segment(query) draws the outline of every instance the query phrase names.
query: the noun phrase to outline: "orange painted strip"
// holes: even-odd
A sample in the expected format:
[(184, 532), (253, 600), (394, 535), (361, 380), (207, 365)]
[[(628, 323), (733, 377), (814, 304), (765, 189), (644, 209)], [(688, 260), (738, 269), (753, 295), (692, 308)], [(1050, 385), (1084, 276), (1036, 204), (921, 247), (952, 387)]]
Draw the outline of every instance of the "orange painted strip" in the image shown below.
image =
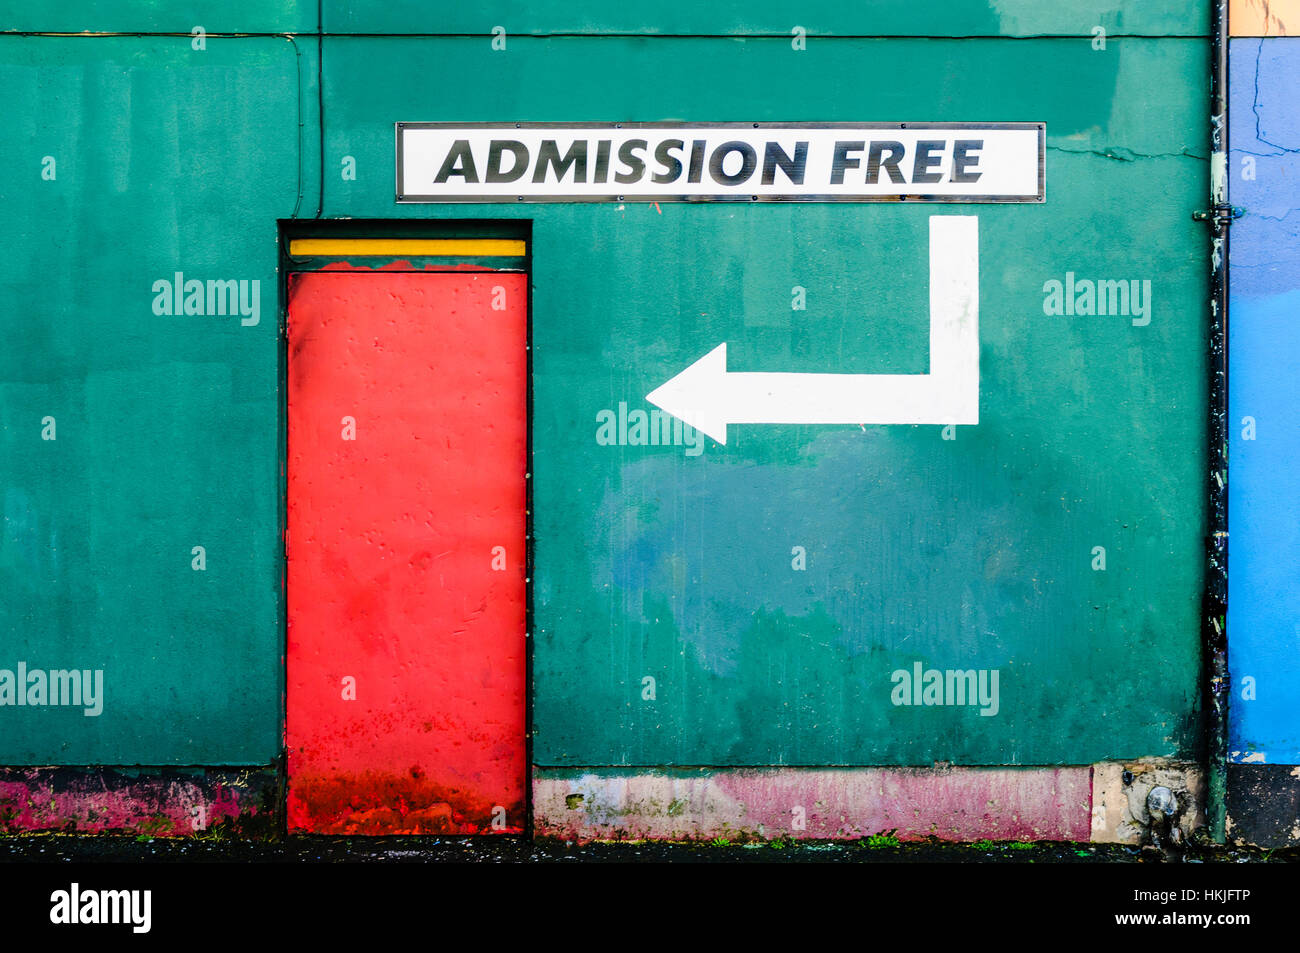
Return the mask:
[(1300, 0), (1229, 0), (1229, 31), (1231, 36), (1300, 36)]

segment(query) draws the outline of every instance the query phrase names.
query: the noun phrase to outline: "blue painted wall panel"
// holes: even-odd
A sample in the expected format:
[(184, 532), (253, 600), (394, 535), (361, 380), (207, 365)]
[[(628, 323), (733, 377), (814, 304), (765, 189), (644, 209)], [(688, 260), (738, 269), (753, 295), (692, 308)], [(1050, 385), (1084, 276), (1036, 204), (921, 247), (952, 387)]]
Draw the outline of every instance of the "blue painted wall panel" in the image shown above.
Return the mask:
[(1248, 211), (1232, 228), (1230, 259), (1229, 527), (1230, 531), (1229, 617), (1230, 665), (1233, 681), (1230, 748), (1233, 761), (1300, 764), (1300, 407), (1296, 400), (1296, 375), (1300, 362), (1300, 124), (1295, 98), (1300, 87), (1300, 38), (1242, 38), (1231, 41), (1229, 194), (1232, 203)]

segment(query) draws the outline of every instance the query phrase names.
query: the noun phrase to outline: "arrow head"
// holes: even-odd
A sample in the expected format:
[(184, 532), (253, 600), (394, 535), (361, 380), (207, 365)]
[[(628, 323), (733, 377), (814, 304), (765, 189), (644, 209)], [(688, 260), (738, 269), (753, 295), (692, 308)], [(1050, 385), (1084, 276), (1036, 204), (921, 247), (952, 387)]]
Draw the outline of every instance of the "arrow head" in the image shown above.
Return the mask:
[(727, 438), (727, 424), (724, 399), (726, 382), (726, 343), (724, 342), (646, 396), (647, 401), (725, 446)]

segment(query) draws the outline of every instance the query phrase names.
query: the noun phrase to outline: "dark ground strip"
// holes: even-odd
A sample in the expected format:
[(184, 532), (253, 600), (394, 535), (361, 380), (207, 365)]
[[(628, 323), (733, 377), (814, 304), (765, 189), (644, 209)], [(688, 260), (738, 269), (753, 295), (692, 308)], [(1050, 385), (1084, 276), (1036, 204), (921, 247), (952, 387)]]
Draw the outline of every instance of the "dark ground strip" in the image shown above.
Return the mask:
[[(512, 837), (466, 838), (334, 838), (304, 837), (272, 841), (134, 838), (123, 836), (48, 835), (0, 836), (0, 863), (132, 862), (191, 863), (548, 863), (561, 862), (640, 863), (1031, 863), (1110, 864), (1161, 863), (1178, 858), (1128, 845), (1068, 843), (1001, 843), (955, 844), (939, 842), (894, 843), (792, 843), (784, 842), (753, 844), (602, 843), (581, 845), (559, 841), (534, 841)], [(1300, 849), (1189, 848), (1180, 859), (1184, 863), (1300, 863)]]

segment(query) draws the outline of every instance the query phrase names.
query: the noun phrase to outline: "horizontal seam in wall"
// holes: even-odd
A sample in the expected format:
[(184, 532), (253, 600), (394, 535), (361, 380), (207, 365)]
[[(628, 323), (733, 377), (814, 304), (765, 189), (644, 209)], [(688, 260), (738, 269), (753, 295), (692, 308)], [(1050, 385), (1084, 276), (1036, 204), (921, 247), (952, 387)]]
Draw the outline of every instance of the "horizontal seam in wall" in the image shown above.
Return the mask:
[[(790, 41), (792, 33), (677, 34), (632, 32), (558, 32), (506, 34), (508, 38), (517, 40), (563, 38), (596, 39), (680, 39), (757, 40), (764, 39)], [(1095, 39), (1091, 34), (1036, 34), (1014, 35), (988, 34), (830, 34), (826, 35), (810, 33), (805, 38), (820, 41), (870, 40), (896, 39), (901, 40), (995, 40), (1012, 41), (1053, 39), (1074, 41)], [(283, 31), (217, 32), (205, 30), (205, 38), (284, 37), (354, 38), (469, 39), (479, 40), (492, 38), (492, 33), (418, 33)], [(193, 37), (191, 31), (115, 31), (77, 32), (0, 30), (0, 37), (11, 36), (30, 38), (77, 38), (86, 39), (124, 37)], [(1134, 34), (1108, 33), (1105, 39), (1209, 40), (1209, 34)]]

